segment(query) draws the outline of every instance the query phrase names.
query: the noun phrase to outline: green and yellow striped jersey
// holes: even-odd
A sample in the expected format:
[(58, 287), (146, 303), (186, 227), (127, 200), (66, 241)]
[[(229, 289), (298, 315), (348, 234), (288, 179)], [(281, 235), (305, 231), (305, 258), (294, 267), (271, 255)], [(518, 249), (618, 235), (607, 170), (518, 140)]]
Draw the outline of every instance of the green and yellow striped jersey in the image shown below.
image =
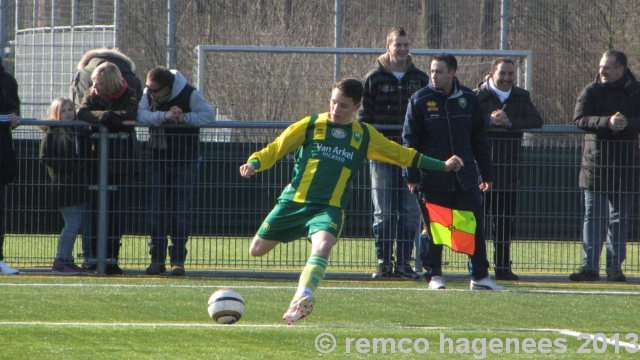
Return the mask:
[[(354, 121), (348, 124), (337, 124), (331, 121), (328, 112), (316, 115), (309, 116), (291, 125), (271, 143), (261, 150), (251, 155), (248, 160), (259, 172), (268, 169), (278, 160), (292, 151), (296, 150), (293, 177), (290, 183), (283, 191), (278, 199), (308, 204), (330, 205), (344, 209), (349, 201), (349, 188), (353, 177), (366, 159), (381, 161), (404, 167), (417, 167), (421, 155), (416, 150), (404, 147), (386, 138), (369, 124)], [(437, 168), (444, 168), (442, 161), (432, 167)]]

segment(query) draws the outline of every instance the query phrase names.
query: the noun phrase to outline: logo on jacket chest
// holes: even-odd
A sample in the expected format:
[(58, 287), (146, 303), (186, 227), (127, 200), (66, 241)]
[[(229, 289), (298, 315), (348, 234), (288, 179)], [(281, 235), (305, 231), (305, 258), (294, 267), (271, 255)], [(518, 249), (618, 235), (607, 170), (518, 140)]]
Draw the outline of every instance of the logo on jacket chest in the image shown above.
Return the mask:
[(439, 112), (439, 110), (437, 102), (432, 100), (428, 100), (430, 101), (427, 101), (427, 111), (430, 112)]
[(458, 102), (459, 106), (463, 109), (465, 109), (468, 103), (467, 104), (467, 99), (464, 97), (460, 97), (458, 100)]
[(386, 94), (387, 93), (392, 93), (397, 91), (397, 86), (392, 84), (383, 84), (381, 87), (381, 92)]

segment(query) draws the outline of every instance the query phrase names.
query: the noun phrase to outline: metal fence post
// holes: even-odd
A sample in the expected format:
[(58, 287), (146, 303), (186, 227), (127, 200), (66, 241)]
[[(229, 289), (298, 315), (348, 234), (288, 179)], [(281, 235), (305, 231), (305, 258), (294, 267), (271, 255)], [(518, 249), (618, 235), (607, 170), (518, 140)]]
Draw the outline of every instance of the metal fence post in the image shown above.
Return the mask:
[(99, 134), (99, 144), (98, 181), (98, 192), (97, 235), (95, 240), (97, 241), (96, 247), (97, 251), (97, 275), (105, 275), (106, 265), (106, 244), (108, 217), (108, 199), (107, 192), (109, 191), (108, 184), (108, 145), (109, 133), (106, 127), (100, 125)]
[(0, 0), (0, 58), (4, 58), (5, 53), (6, 39), (6, 32), (5, 28), (8, 22), (7, 21), (8, 1)]
[(197, 45), (199, 46), (196, 46), (197, 58), (197, 80), (196, 87), (200, 92), (204, 92), (204, 79), (205, 57), (204, 52), (201, 45)]
[[(335, 23), (334, 32), (334, 48), (340, 48), (341, 46), (342, 21), (341, 0), (335, 0), (335, 15), (334, 19)], [(338, 80), (341, 76), (341, 59), (340, 54), (335, 54), (334, 57), (335, 61), (334, 76), (334, 82)]]
[(508, 0), (501, 0), (501, 10), (500, 33), (500, 50), (507, 50), (508, 34), (508, 13), (507, 4)]

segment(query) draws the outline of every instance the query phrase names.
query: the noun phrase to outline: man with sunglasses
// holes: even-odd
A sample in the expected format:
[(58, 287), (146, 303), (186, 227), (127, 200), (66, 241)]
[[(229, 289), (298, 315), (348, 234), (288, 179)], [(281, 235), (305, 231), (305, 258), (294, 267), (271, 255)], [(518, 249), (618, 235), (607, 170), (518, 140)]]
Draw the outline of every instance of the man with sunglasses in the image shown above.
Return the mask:
[[(172, 275), (180, 276), (185, 274), (186, 245), (190, 231), (190, 212), (193, 186), (198, 176), (200, 126), (213, 122), (215, 118), (213, 110), (199, 91), (189, 84), (179, 71), (157, 67), (148, 72), (146, 84), (138, 109), (138, 122), (150, 125), (149, 130), (150, 134), (149, 145), (151, 158), (149, 164), (147, 174), (149, 192), (147, 197), (148, 215), (149, 242), (151, 258), (151, 263), (145, 272), (150, 275), (157, 275), (166, 272), (165, 262), (169, 235), (172, 243), (169, 252)], [(175, 124), (168, 127), (164, 124)]]

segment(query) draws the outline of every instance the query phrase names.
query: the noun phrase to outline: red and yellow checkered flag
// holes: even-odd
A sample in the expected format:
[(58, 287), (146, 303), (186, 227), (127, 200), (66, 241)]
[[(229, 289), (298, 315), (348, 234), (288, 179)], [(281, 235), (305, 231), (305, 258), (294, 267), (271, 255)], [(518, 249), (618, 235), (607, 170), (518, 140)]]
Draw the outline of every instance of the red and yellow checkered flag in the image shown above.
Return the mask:
[(434, 244), (439, 244), (449, 246), (453, 251), (473, 255), (475, 248), (475, 242), (476, 220), (473, 212), (469, 211), (457, 210), (448, 208), (427, 202), (426, 207), (429, 216), (431, 233)]

